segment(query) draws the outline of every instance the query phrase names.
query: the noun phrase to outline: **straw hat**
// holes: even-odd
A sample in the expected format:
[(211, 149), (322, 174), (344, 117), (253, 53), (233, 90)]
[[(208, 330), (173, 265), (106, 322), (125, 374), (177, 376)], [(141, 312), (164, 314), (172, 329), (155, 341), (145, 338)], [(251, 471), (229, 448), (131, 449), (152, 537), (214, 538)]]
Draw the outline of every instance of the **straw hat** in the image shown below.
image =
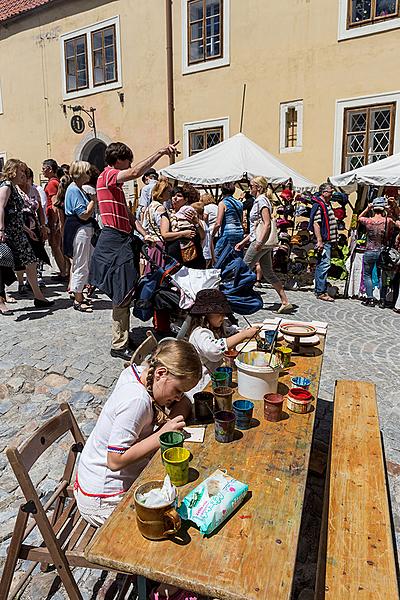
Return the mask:
[(197, 293), (195, 301), (190, 310), (190, 315), (204, 315), (213, 313), (220, 314), (231, 314), (232, 310), (224, 294), (219, 289), (204, 289), (206, 290), (201, 290)]

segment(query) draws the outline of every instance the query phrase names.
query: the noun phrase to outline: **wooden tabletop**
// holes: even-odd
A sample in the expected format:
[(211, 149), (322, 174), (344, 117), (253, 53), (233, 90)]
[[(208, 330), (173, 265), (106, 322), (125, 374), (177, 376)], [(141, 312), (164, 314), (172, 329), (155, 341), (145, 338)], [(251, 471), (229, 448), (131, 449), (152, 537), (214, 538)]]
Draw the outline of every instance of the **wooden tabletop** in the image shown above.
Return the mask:
[[(133, 503), (133, 490), (142, 482), (164, 479), (165, 473), (159, 452), (157, 453), (87, 548), (85, 554), (89, 561), (124, 572), (140, 575), (222, 600), (278, 600), (290, 598), (314, 423), (316, 400), (313, 404), (314, 411), (303, 415), (290, 412), (284, 403), (285, 419), (277, 423), (267, 422), (263, 416), (263, 401), (255, 401), (254, 417), (260, 422), (254, 428), (239, 433), (235, 442), (222, 444), (215, 441), (213, 424), (207, 426), (204, 444), (187, 444), (193, 455), (191, 466), (194, 473), (198, 472), (197, 479), (178, 489), (181, 499), (217, 468), (226, 469), (228, 473), (249, 486), (249, 497), (216, 533), (204, 539), (194, 525), (186, 523), (178, 538), (152, 542), (142, 537), (137, 528)], [(278, 392), (285, 394), (290, 386), (290, 376), (303, 375), (313, 380), (309, 391), (317, 398), (323, 357), (324, 337), (317, 347), (304, 349), (308, 355), (293, 357), (291, 368), (281, 374)], [(236, 391), (235, 398), (241, 398)]]

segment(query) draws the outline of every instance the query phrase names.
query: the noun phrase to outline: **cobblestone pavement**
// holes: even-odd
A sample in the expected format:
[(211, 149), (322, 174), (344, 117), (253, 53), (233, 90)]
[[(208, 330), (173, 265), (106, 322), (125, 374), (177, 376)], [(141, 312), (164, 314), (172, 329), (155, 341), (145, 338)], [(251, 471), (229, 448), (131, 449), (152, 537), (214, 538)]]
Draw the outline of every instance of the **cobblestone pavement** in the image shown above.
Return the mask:
[[(74, 311), (64, 289), (47, 278), (47, 296), (57, 300), (51, 310), (34, 310), (32, 299), (18, 299), (13, 317), (0, 317), (0, 564), (4, 562), (21, 496), (15, 479), (9, 467), (4, 451), (7, 444), (16, 444), (25, 439), (39, 426), (58, 411), (60, 401), (69, 401), (85, 436), (90, 433), (103, 404), (123, 366), (122, 361), (110, 358), (110, 303), (104, 295), (95, 301), (93, 314), (84, 314)], [(312, 293), (296, 291), (288, 293), (292, 303), (298, 305), (297, 316), (305, 320), (327, 320), (329, 325), (316, 420), (315, 447), (325, 453), (329, 437), (335, 379), (343, 378), (370, 380), (377, 384), (379, 415), (384, 439), (386, 459), (391, 489), (393, 514), (398, 546), (400, 548), (400, 407), (397, 400), (399, 376), (400, 339), (399, 335), (400, 317), (392, 311), (362, 306), (358, 301), (340, 299), (331, 304), (316, 300)], [(294, 599), (304, 587), (311, 586), (317, 556), (318, 528), (323, 490), (323, 478), (310, 474), (305, 502), (309, 509), (301, 531), (304, 541), (299, 548)], [(64, 448), (62, 443), (33, 469), (34, 480), (43, 499), (49, 498), (61, 474)], [(36, 600), (50, 597), (56, 600), (66, 597), (62, 589), (50, 592), (54, 574), (36, 572), (21, 598)], [(85, 599), (96, 598), (95, 586), (100, 573), (76, 568), (74, 572)], [(264, 290), (265, 308), (252, 318), (257, 321), (271, 315), (276, 298), (272, 290)], [(136, 322), (142, 336), (147, 328), (145, 324)], [(21, 570), (26, 569), (28, 564), (22, 563)]]

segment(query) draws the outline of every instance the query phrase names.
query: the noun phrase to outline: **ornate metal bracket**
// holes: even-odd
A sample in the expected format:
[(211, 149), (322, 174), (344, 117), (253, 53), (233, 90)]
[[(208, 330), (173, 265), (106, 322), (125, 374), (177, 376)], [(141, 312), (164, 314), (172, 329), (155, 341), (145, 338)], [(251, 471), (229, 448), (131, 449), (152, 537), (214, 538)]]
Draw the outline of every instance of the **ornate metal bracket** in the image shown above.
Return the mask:
[(75, 113), (79, 113), (84, 112), (89, 118), (87, 125), (93, 130), (95, 138), (96, 137), (97, 137), (96, 125), (95, 120), (95, 114), (96, 108), (90, 107), (89, 109), (85, 109), (85, 107), (81, 105), (77, 105), (73, 106), (69, 105), (71, 106), (67, 106), (68, 109), (73, 111)]

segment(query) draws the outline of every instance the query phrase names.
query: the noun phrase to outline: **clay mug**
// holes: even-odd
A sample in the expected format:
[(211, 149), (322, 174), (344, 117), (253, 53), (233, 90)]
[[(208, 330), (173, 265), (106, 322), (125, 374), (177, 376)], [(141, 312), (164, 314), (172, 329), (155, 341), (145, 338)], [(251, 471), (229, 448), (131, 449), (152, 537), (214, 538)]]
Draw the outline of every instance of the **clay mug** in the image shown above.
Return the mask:
[(139, 530), (143, 537), (152, 540), (158, 540), (167, 538), (169, 536), (174, 535), (181, 529), (181, 520), (177, 512), (174, 507), (176, 503), (176, 498), (171, 502), (155, 508), (149, 507), (138, 500), (138, 496), (157, 488), (161, 489), (163, 486), (163, 481), (150, 481), (139, 486), (134, 493), (134, 502), (136, 513), (136, 519)]

